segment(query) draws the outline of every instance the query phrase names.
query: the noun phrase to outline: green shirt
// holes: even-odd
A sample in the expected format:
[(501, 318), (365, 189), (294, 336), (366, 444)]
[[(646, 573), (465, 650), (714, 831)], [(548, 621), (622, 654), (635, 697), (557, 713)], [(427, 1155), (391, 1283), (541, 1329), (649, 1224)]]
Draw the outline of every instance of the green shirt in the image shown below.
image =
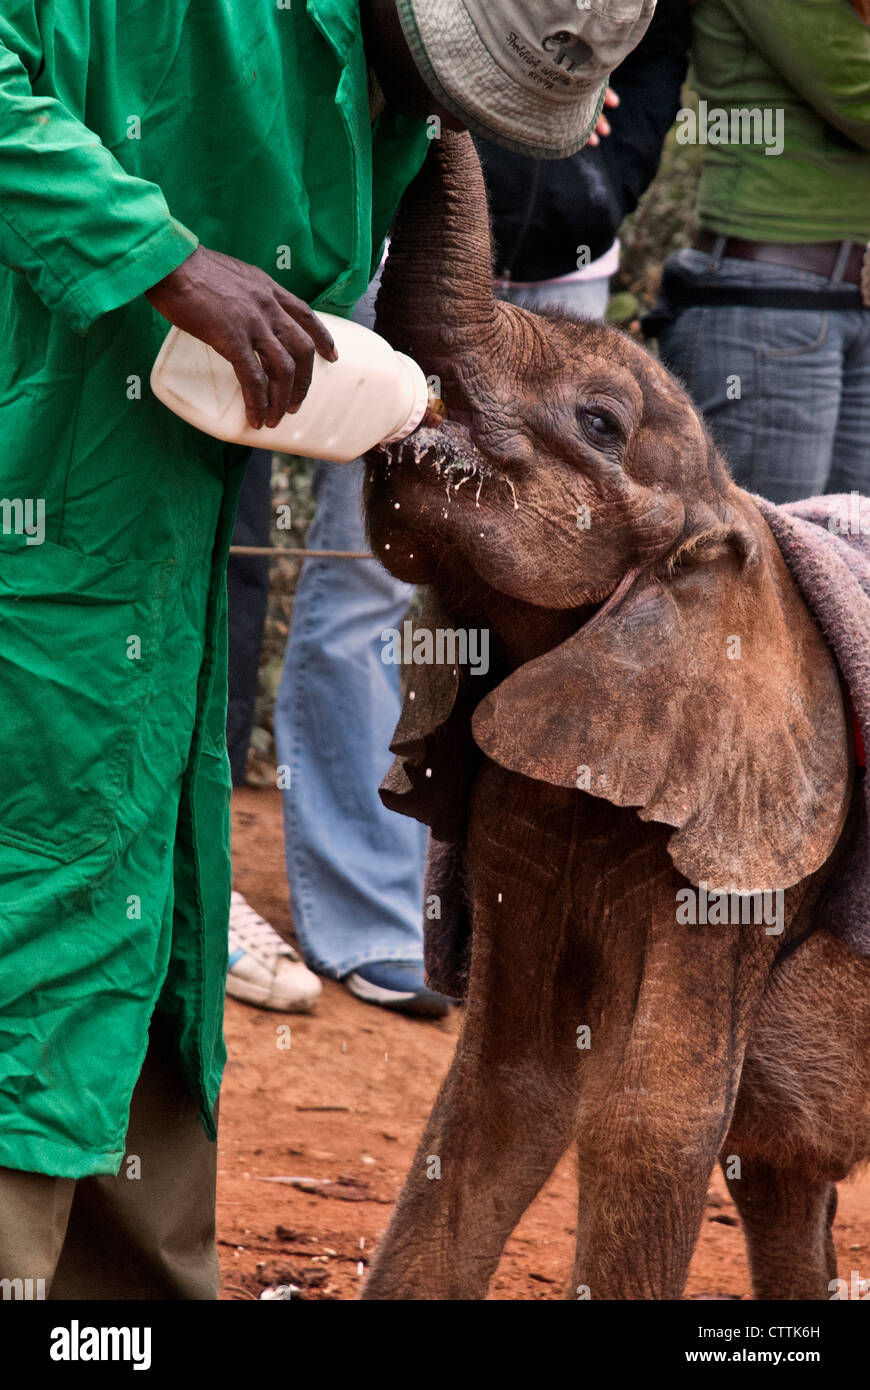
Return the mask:
[(71, 1177), (116, 1170), (123, 1156), (129, 1099), (144, 1055), (151, 1012), (157, 1007), (175, 1028), (181, 1067), (209, 1131), (224, 1057), (222, 1033), (229, 894), (224, 568), (246, 451), (223, 445), (180, 421), (151, 395), (147, 379), (168, 326), (142, 295), (202, 243), (260, 266), (288, 289), (316, 305), (347, 315), (366, 288), (398, 200), (429, 149), (425, 123), (384, 111), (372, 127), (358, 0), (52, 0), (3, 0), (0, 16), (0, 885), (0, 1165)]
[(782, 112), (783, 153), (766, 155), (764, 143), (733, 143), (707, 146), (696, 209), (702, 226), (718, 233), (759, 240), (798, 243), (845, 240), (870, 241), (870, 31), (857, 20), (848, 0), (699, 0), (695, 8), (692, 62), (694, 85), (710, 111), (761, 108)]

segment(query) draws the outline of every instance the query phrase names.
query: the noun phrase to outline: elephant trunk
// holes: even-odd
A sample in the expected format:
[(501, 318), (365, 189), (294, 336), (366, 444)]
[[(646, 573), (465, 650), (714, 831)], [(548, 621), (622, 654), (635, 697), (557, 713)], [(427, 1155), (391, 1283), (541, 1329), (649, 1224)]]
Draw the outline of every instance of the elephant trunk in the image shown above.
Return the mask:
[(406, 192), (395, 221), (387, 264), (377, 302), (377, 330), (397, 348), (416, 358), (427, 373), (441, 377), (449, 407), (468, 403), (468, 381), (480, 376), (481, 360), (493, 356), (500, 336), (501, 326), (493, 293), (491, 238), (486, 193), (481, 168), (470, 136), (445, 132), (435, 145), (416, 180)]

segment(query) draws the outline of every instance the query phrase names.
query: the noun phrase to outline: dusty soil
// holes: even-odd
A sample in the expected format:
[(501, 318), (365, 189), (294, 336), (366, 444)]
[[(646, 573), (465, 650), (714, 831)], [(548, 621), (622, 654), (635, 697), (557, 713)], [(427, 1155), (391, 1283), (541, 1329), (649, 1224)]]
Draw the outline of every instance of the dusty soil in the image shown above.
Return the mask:
[[(292, 1283), (309, 1299), (353, 1299), (357, 1294), (373, 1247), (382, 1232), (456, 1041), (458, 1017), (437, 1023), (406, 1019), (358, 1002), (338, 983), (326, 982), (317, 1015), (310, 1017), (269, 1013), (228, 1000), (226, 1018), (229, 1059), (222, 1101), (218, 1202), (218, 1225), (225, 1300), (253, 1299), (269, 1284)], [(570, 1159), (565, 1159), (527, 1213), (507, 1247), (489, 1296), (498, 1300), (561, 1299), (571, 1267), (576, 1191)], [(279, 792), (244, 788), (234, 797), (234, 856), (237, 888), (283, 933), (292, 934), (284, 874)], [(749, 1298), (747, 1265), (735, 1210), (717, 1173), (711, 1186), (703, 1232), (690, 1271), (687, 1298)], [(870, 1175), (842, 1187), (836, 1232), (841, 1275), (855, 1269), (870, 1275)]]

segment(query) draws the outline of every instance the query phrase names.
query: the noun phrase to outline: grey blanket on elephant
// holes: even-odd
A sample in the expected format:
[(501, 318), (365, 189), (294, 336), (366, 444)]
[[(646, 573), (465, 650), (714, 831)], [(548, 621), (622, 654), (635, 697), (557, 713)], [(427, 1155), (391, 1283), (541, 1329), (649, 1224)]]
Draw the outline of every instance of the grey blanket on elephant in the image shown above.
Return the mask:
[[(822, 497), (776, 507), (760, 498), (755, 499), (781, 551), (796, 584), (825, 637), (849, 694), (865, 749), (870, 749), (870, 501), (855, 494)], [(838, 873), (831, 879), (816, 909), (816, 924), (836, 935), (856, 954), (870, 958), (870, 778), (864, 772), (856, 783), (850, 842)]]

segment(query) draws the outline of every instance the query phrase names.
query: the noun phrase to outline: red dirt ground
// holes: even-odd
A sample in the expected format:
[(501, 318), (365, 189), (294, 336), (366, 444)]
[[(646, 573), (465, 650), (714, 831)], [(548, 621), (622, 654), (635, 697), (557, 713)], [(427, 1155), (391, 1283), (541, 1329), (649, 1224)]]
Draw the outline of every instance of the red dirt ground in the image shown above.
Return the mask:
[[(292, 1282), (306, 1299), (355, 1299), (370, 1255), (383, 1229), (456, 1041), (458, 1016), (440, 1023), (406, 1019), (355, 1001), (338, 983), (327, 982), (316, 1016), (282, 1015), (227, 1001), (226, 1024), (229, 1059), (221, 1107), (218, 1219), (224, 1300), (253, 1299), (268, 1285)], [(496, 1300), (561, 1299), (571, 1268), (576, 1191), (570, 1159), (564, 1160), (512, 1236), (489, 1294)], [(244, 788), (234, 796), (234, 857), (237, 887), (282, 933), (292, 934), (284, 873), (279, 792)], [(749, 1298), (750, 1290), (746, 1259), (735, 1210), (717, 1173), (711, 1187), (707, 1215), (686, 1288), (688, 1298)], [(853, 1269), (870, 1275), (870, 1174), (841, 1188), (836, 1234), (841, 1276)], [(303, 1185), (267, 1181), (278, 1176), (321, 1180)]]

